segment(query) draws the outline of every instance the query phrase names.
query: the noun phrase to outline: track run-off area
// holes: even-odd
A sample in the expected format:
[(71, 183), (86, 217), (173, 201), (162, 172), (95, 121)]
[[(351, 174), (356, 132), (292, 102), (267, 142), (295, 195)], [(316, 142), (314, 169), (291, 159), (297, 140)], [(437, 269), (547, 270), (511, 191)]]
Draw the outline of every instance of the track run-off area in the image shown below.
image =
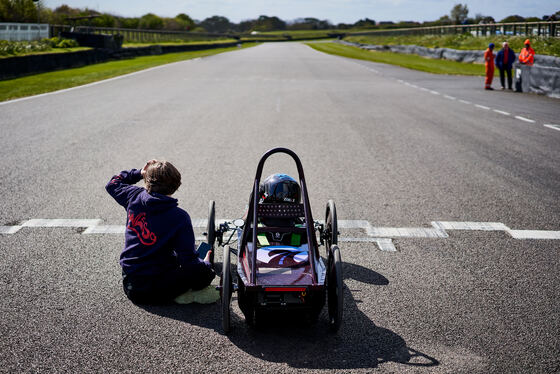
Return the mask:
[[(560, 285), (560, 100), (508, 91), (485, 91), (482, 77), (442, 76), (323, 54), (301, 43), (266, 43), (255, 47), (162, 66), (67, 90), (0, 103), (0, 192), (2, 208), (0, 212), (0, 372), (119, 372), (402, 373), (550, 373), (559, 371)], [(122, 169), (141, 168), (148, 159), (166, 158), (182, 173), (182, 185), (174, 196), (191, 216), (197, 241), (203, 240), (209, 200), (216, 200), (216, 217), (240, 217), (245, 213), (259, 156), (274, 146), (295, 150), (303, 164), (314, 220), (324, 220), (326, 202), (333, 198), (337, 207), (344, 278), (344, 320), (338, 334), (328, 332), (326, 310), (314, 325), (296, 317), (272, 318), (257, 330), (245, 324), (234, 293), (231, 334), (222, 334), (219, 305), (135, 305), (124, 296), (118, 259), (123, 246), (126, 212), (105, 193), (105, 184)], [(275, 154), (265, 168), (264, 175), (279, 172), (297, 176), (291, 160)], [(221, 266), (221, 247), (216, 258), (218, 270)]]

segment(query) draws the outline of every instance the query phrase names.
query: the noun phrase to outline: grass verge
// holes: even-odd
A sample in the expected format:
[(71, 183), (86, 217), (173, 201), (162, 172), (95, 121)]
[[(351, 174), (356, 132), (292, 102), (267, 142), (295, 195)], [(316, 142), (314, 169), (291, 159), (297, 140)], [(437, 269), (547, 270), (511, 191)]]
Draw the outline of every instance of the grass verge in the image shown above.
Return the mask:
[(357, 47), (349, 46), (336, 43), (315, 43), (311, 42), (306, 44), (319, 51), (331, 54), (352, 58), (401, 66), (406, 68), (438, 74), (463, 75), (474, 75), (479, 76), (484, 75), (484, 65), (479, 64), (463, 63), (446, 60), (440, 60), (425, 58), (420, 56), (394, 53), (390, 52), (381, 52), (364, 50)]
[(165, 54), (161, 55), (139, 57), (132, 59), (113, 61), (91, 65), (83, 67), (38, 74), (30, 76), (8, 80), (0, 81), (0, 101), (4, 101), (63, 89), (86, 84), (114, 77), (157, 66), (174, 62), (213, 55), (221, 53), (249, 47), (256, 45), (252, 43), (250, 44), (245, 44), (241, 47), (220, 48), (198, 51)]

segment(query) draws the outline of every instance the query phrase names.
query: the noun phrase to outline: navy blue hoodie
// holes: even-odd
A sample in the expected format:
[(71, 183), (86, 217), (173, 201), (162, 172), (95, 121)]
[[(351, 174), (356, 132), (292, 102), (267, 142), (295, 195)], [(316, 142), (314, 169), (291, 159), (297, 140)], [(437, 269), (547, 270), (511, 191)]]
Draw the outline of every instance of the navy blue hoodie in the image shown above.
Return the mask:
[(142, 179), (141, 170), (133, 169), (129, 171), (123, 171), (118, 175), (113, 176), (106, 186), (107, 191), (127, 212), (127, 222), (125, 234), (125, 246), (120, 256), (120, 263), (125, 274), (130, 275), (159, 275), (171, 270), (175, 269), (179, 266), (187, 268), (202, 262), (209, 266), (211, 265), (199, 259), (195, 249), (195, 239), (191, 220), (187, 212), (178, 207), (177, 199), (157, 193), (148, 193), (146, 189), (133, 185)]

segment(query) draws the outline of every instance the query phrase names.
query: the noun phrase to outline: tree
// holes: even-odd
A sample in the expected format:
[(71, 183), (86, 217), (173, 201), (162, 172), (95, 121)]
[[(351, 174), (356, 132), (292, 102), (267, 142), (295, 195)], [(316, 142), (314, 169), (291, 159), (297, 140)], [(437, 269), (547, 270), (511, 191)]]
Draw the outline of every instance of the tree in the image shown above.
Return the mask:
[(448, 25), (452, 24), (452, 20), (451, 19), (448, 15), (441, 16), (438, 20), (424, 24), (427, 26), (433, 26)]
[(229, 31), (233, 29), (234, 25), (230, 22), (228, 18), (221, 16), (216, 15), (211, 17), (207, 18), (201, 22), (200, 22), (199, 26), (203, 28), (209, 32), (224, 33)]
[(138, 29), (139, 27), (139, 19), (137, 18), (118, 18), (118, 23), (119, 27), (123, 28), (132, 29)]
[(474, 18), (473, 21), (473, 23), (478, 24), (490, 24), (495, 23), (495, 21), (493, 17), (489, 16), (485, 16), (479, 13), (477, 13)]
[(192, 19), (191, 17), (184, 13), (179, 13), (175, 18), (175, 19), (181, 27), (182, 29), (187, 30), (191, 30), (195, 27), (195, 23)]
[(265, 15), (261, 15), (258, 19), (253, 22), (252, 30), (259, 31), (269, 31), (286, 30), (286, 23), (277, 17), (269, 17)]
[(242, 21), (237, 25), (236, 30), (243, 33), (252, 31), (254, 28), (255, 20), (246, 20)]
[(518, 15), (512, 15), (505, 18), (500, 21), (502, 23), (523, 22), (525, 21), (525, 18)]
[(355, 22), (353, 26), (357, 28), (364, 28), (366, 29), (371, 28), (375, 28), (376, 24), (377, 23), (373, 20), (368, 18), (363, 18), (365, 19), (360, 19), (359, 21)]
[(42, 6), (40, 2), (36, 6), (33, 0), (0, 0), (0, 22), (37, 22), (38, 11)]
[(142, 16), (139, 21), (139, 28), (142, 29), (162, 29), (164, 24), (163, 19), (152, 13), (149, 13)]
[(293, 21), (288, 27), (288, 29), (297, 30), (319, 30), (332, 28), (332, 24), (327, 20), (321, 20), (310, 17), (305, 18), (299, 18)]
[(111, 28), (116, 27), (117, 21), (115, 17), (109, 14), (105, 13), (100, 15), (99, 16), (99, 17), (92, 19), (91, 22), (92, 26), (99, 27), (106, 27)]
[(464, 5), (460, 4), (456, 4), (452, 9), (450, 15), (451, 20), (456, 24), (462, 24), (467, 20), (469, 11), (467, 6), (465, 3)]

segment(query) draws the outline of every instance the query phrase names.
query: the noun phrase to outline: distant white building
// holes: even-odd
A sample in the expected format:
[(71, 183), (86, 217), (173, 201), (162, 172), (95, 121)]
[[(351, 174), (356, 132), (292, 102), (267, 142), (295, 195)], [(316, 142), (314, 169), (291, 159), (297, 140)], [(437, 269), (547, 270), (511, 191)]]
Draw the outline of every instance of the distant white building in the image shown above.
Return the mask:
[(49, 32), (49, 24), (23, 23), (0, 23), (0, 40), (17, 41), (27, 41), (38, 40), (50, 37)]

